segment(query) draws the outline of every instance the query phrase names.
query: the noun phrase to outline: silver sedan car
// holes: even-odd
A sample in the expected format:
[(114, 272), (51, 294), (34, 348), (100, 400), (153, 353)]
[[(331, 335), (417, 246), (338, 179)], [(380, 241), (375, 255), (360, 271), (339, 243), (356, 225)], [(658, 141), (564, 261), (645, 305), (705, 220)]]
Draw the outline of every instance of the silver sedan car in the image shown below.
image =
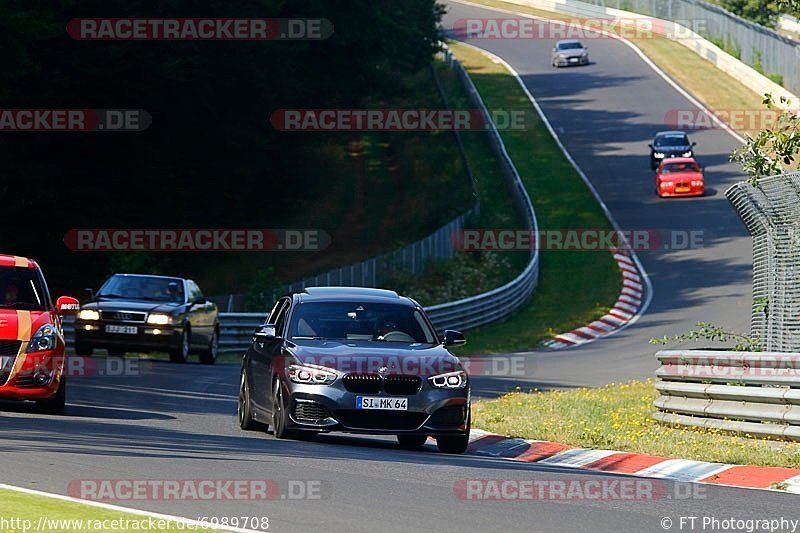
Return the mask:
[(577, 65), (589, 65), (589, 55), (588, 48), (580, 40), (562, 40), (557, 42), (551, 53), (551, 63), (553, 67), (557, 67)]

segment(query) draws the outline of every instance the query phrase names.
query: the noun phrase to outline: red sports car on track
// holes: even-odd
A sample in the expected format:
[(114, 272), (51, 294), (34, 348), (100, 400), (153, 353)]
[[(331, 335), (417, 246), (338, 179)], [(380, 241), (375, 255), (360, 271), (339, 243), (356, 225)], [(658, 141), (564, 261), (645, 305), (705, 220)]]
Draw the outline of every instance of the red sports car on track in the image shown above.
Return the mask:
[(704, 178), (703, 171), (696, 162), (694, 158), (672, 158), (663, 160), (656, 172), (656, 191), (660, 197), (702, 196), (704, 192)]
[(64, 412), (66, 387), (65, 372), (65, 345), (61, 323), (61, 315), (78, 312), (80, 302), (70, 297), (62, 297), (53, 305), (43, 274), (36, 262), (22, 257), (6, 255), (0, 255), (0, 399), (23, 400), (34, 400), (41, 411), (51, 414), (60, 414)]

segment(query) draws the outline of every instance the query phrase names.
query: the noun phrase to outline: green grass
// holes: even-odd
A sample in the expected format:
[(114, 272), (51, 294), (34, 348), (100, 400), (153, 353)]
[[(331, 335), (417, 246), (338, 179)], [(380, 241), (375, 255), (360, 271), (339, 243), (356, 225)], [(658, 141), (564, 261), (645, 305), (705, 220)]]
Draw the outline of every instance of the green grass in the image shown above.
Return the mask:
[[(555, 251), (541, 250), (539, 286), (531, 299), (505, 321), (470, 331), (468, 344), (458, 352), (463, 355), (480, 353), (520, 351), (533, 348), (551, 336), (583, 325), (603, 315), (616, 301), (622, 285), (620, 272), (611, 254), (603, 251)], [(519, 172), (533, 202), (540, 230), (555, 230), (585, 228), (611, 230), (611, 225), (595, 199), (578, 174), (565, 158), (543, 123), (534, 112), (526, 113), (526, 129), (505, 129), (501, 133), (507, 149)], [(465, 65), (488, 108), (501, 110), (533, 110), (529, 100), (513, 76), (503, 67), (472, 48), (454, 43), (451, 47), (458, 58)]]
[[(43, 496), (33, 495), (15, 491), (2, 489), (0, 493), (1, 508), (0, 519), (7, 521), (6, 523), (0, 522), (1, 531), (14, 533), (58, 531), (60, 533), (84, 533), (88, 531), (116, 531), (129, 530), (170, 532), (187, 531), (188, 527), (179, 527), (176, 522), (154, 520), (152, 528), (148, 517), (94, 507)], [(49, 521), (42, 524), (42, 528), (38, 529), (39, 521), (41, 517)], [(197, 527), (195, 531), (214, 531)], [(122, 520), (134, 521), (138, 522), (119, 522)], [(93, 527), (98, 525), (106, 527)], [(82, 524), (78, 521), (83, 520)]]
[(657, 394), (652, 380), (619, 384), (610, 384), (601, 388), (543, 392), (514, 392), (493, 400), (480, 401), (473, 405), (472, 413), (475, 426), (498, 434), (529, 439), (551, 441), (573, 446), (600, 449), (608, 449), (667, 457), (729, 463), (800, 468), (800, 443), (779, 441), (732, 435), (718, 430), (689, 428), (662, 424), (652, 421), (653, 403)]

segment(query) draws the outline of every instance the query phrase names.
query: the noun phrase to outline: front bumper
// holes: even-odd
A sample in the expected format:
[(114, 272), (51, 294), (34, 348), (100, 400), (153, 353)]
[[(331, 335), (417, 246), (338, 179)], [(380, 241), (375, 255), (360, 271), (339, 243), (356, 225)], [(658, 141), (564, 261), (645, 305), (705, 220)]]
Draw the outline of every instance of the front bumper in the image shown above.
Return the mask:
[(559, 66), (566, 66), (589, 65), (589, 56), (581, 57), (571, 57), (565, 58), (555, 57), (555, 63)]
[[(64, 374), (65, 360), (63, 353), (63, 345), (53, 351), (29, 353), (23, 351), (28, 343), (23, 343), (23, 347), (15, 357), (3, 356), (3, 363), (0, 367), (0, 399), (26, 399), (31, 400), (52, 398), (57, 392)], [(40, 385), (35, 382), (34, 377), (43, 373), (50, 377), (47, 382)]]
[[(418, 393), (406, 395), (389, 395), (383, 392), (375, 393), (357, 393), (346, 390), (340, 378), (332, 385), (313, 385), (284, 383), (291, 427), (299, 429), (367, 434), (420, 434), (429, 435), (466, 434), (470, 403), (469, 385), (463, 389), (437, 389), (424, 380)], [(408, 403), (406, 411), (356, 409), (357, 396), (370, 396), (386, 398), (408, 398)]]
[[(75, 335), (76, 343), (88, 348), (119, 347), (119, 348), (157, 350), (165, 351), (178, 346), (183, 331), (182, 327), (170, 325), (152, 325), (140, 322), (133, 323), (103, 320), (91, 321), (82, 321), (78, 320), (75, 324)], [(111, 333), (106, 331), (106, 326), (136, 327), (136, 333)]]
[(689, 190), (682, 190), (681, 192), (677, 192), (677, 188), (667, 189), (659, 189), (659, 197), (698, 197), (704, 195), (704, 186), (695, 186), (693, 187), (689, 187)]

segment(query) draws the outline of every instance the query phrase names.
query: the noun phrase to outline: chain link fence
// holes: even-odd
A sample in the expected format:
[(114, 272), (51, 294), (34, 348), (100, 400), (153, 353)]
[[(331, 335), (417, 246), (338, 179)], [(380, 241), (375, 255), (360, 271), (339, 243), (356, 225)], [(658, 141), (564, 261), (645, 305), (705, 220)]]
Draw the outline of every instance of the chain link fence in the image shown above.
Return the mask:
[(769, 351), (786, 352), (800, 351), (800, 265), (800, 171), (760, 179), (757, 185), (747, 182), (736, 184), (725, 193), (753, 238), (753, 303), (751, 325), (751, 335), (761, 343), (762, 349)]

